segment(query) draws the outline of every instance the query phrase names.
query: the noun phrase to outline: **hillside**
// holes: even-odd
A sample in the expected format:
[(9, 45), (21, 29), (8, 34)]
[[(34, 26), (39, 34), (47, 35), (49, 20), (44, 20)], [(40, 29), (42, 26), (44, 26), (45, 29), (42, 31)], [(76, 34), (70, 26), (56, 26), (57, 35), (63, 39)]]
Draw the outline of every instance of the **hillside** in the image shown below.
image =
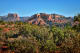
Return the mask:
[[(8, 21), (10, 22), (0, 21), (0, 53), (80, 53), (80, 29), (79, 31), (80, 27), (80, 15), (78, 15), (74, 17), (76, 19), (73, 19), (74, 22), (74, 26), (68, 25), (70, 23), (66, 24), (65, 23), (65, 27), (57, 27), (53, 25), (52, 25), (51, 29), (49, 26), (46, 26), (47, 22), (51, 22), (48, 24), (50, 25), (53, 20), (61, 19), (62, 20), (69, 20), (66, 22), (70, 22), (71, 23), (72, 18), (68, 17), (70, 18), (61, 17), (53, 18), (52, 15), (48, 14), (44, 14), (44, 17), (43, 14), (36, 14), (30, 17), (26, 20), (25, 21), (25, 22), (19, 22), (21, 21), (17, 22), (19, 21), (12, 22)], [(30, 24), (26, 22), (31, 22), (32, 20), (32, 22), (35, 21), (38, 23), (40, 23), (40, 24), (35, 25), (35, 22)], [(13, 16), (10, 16), (8, 15), (9, 18), (13, 19), (13, 17), (14, 17), (18, 17), (16, 16), (11, 17)], [(45, 24), (45, 26), (42, 25), (41, 27), (41, 22), (43, 24)], [(59, 22), (56, 23), (56, 24), (58, 23), (59, 25), (60, 26)], [(61, 23), (62, 25), (64, 24), (62, 23)]]
[(67, 23), (72, 23), (73, 21), (74, 20), (70, 17), (66, 17), (61, 15), (55, 14), (51, 14), (39, 13), (40, 14), (36, 14), (30, 17), (27, 21), (28, 23), (32, 24), (41, 25), (45, 25), (50, 24), (47, 22), (51, 21), (53, 25), (57, 25), (58, 23), (58, 25), (63, 24), (65, 25)]

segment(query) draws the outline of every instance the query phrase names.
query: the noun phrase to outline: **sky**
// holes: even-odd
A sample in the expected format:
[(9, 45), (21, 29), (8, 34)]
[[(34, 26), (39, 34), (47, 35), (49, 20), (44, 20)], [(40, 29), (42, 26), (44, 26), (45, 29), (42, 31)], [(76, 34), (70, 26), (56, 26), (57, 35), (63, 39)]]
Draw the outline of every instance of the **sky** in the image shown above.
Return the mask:
[(20, 15), (18, 16), (30, 16), (37, 13), (43, 13), (52, 14), (53, 13), (62, 15), (67, 16), (74, 16), (78, 14), (79, 12), (80, 14), (80, 0), (0, 0), (0, 16), (3, 16), (8, 14), (9, 13), (16, 13)]

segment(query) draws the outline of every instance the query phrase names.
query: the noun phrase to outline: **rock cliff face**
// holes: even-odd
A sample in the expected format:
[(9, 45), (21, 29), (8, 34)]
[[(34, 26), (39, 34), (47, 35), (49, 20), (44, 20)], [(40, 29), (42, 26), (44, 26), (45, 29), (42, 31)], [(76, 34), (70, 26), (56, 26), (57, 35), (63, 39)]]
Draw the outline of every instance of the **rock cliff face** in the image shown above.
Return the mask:
[(31, 24), (44, 25), (48, 23), (48, 21), (52, 21), (53, 25), (55, 23), (66, 23), (67, 22), (67, 18), (66, 20), (65, 16), (60, 15), (56, 14), (51, 14), (39, 13), (41, 14), (36, 14), (30, 17), (27, 21), (28, 22)]
[(44, 19), (43, 19), (41, 14), (36, 14), (32, 16), (26, 21), (29, 22), (31, 24), (41, 25), (45, 25), (46, 23)]
[(7, 17), (8, 21), (20, 21), (20, 17), (16, 14), (13, 14), (9, 13)]

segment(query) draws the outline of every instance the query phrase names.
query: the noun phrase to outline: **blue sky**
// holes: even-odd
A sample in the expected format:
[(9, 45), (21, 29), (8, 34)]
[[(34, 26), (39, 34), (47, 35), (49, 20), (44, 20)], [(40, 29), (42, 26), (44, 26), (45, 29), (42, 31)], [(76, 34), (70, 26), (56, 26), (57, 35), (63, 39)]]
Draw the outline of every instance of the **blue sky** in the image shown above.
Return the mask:
[(7, 15), (9, 13), (16, 13), (20, 15), (18, 16), (30, 16), (37, 13), (50, 13), (48, 14), (55, 13), (60, 14), (66, 16), (73, 16), (79, 13), (80, 13), (80, 0), (0, 0), (0, 16)]

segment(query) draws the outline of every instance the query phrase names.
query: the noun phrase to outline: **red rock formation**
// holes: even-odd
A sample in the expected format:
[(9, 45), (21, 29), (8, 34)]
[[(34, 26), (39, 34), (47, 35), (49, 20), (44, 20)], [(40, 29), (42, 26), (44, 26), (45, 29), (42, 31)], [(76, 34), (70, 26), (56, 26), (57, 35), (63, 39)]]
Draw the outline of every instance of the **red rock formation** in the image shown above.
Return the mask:
[(31, 24), (41, 25), (45, 25), (46, 24), (44, 20), (42, 18), (40, 14), (35, 14), (37, 15), (32, 15), (34, 16), (27, 21)]
[(8, 20), (11, 21), (19, 21), (20, 19), (20, 18), (17, 14), (13, 14), (9, 13), (8, 16)]
[(39, 13), (41, 14), (36, 14), (32, 16), (30, 16), (32, 17), (28, 19), (28, 21), (30, 24), (43, 25), (48, 24), (48, 21), (52, 21), (53, 25), (55, 23), (61, 23), (59, 24), (63, 23), (67, 23), (68, 22), (68, 18), (67, 20), (64, 16), (56, 14), (51, 14)]
[(52, 21), (52, 15), (50, 15), (48, 19), (50, 21)]

